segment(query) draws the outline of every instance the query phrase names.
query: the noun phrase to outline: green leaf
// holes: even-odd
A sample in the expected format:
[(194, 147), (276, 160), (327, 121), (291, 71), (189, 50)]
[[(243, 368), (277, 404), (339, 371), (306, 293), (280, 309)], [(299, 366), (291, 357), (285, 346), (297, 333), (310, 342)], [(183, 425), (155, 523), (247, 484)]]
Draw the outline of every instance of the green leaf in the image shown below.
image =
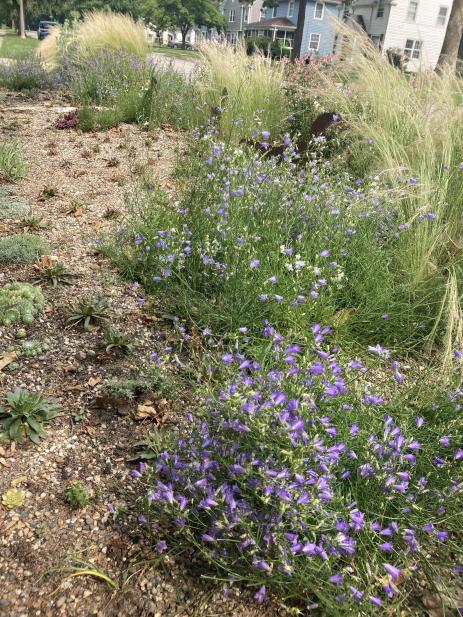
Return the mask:
[(8, 431), (11, 439), (16, 441), (19, 443), (23, 443), (22, 424), (22, 423), (20, 418), (16, 418), (11, 424)]
[(32, 430), (33, 431), (39, 435), (43, 435), (44, 433), (43, 427), (41, 425), (37, 420), (32, 417), (28, 417), (30, 418), (27, 418), (27, 422)]
[[(29, 437), (31, 440), (31, 441), (37, 445), (41, 444), (40, 443), (40, 436), (32, 430), (29, 430), (28, 433), (29, 433)], [(42, 436), (43, 435), (46, 433), (42, 432)]]

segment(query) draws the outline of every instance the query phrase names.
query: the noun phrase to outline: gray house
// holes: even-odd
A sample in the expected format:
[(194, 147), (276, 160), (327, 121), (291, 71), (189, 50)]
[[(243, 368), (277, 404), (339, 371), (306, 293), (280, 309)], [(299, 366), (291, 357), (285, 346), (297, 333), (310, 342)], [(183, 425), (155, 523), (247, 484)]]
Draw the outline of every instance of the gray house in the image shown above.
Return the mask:
[(233, 43), (243, 36), (247, 24), (258, 22), (266, 18), (266, 9), (263, 9), (263, 0), (248, 1), (250, 2), (236, 0), (224, 0), (221, 5), (221, 8), (225, 18), (225, 28), (227, 39)]

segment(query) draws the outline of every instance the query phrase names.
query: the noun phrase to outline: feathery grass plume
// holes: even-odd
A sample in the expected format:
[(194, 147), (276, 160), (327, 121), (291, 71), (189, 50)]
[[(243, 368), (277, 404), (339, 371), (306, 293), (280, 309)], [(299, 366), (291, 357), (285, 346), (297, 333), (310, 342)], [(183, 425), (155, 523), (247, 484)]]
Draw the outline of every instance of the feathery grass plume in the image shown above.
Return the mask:
[[(337, 78), (321, 78), (322, 85), (316, 95), (328, 105), (334, 108), (346, 119), (348, 131), (352, 137), (354, 158), (363, 168), (358, 170), (364, 174), (380, 171), (382, 177), (396, 184), (398, 178), (409, 179), (399, 196), (403, 213), (410, 223), (423, 216), (433, 216), (435, 224), (414, 226), (413, 239), (407, 238), (400, 248), (400, 263), (404, 279), (410, 287), (418, 293), (440, 286), (444, 295), (450, 269), (455, 273), (455, 285), (461, 284), (463, 274), (459, 260), (463, 244), (460, 210), (458, 206), (463, 200), (463, 172), (460, 164), (463, 159), (463, 82), (451, 72), (437, 74), (428, 70), (420, 70), (415, 74), (406, 73), (392, 66), (364, 34), (339, 25), (343, 39), (343, 61), (339, 63)], [(454, 310), (444, 308), (441, 316), (454, 314)], [(429, 308), (438, 314), (439, 305)], [(450, 320), (444, 329), (454, 328)], [(449, 336), (441, 332), (444, 340)], [(369, 153), (360, 157), (361, 151)]]
[(47, 69), (51, 70), (57, 68), (58, 64), (58, 43), (59, 39), (62, 39), (62, 27), (56, 26), (49, 29), (48, 34), (41, 42), (36, 52)]
[(143, 24), (137, 24), (130, 16), (106, 11), (93, 11), (85, 14), (84, 19), (79, 25), (76, 32), (78, 47), (78, 52), (81, 57), (88, 57), (101, 50), (124, 51), (143, 59), (147, 51), (147, 43)]
[[(262, 53), (257, 51), (253, 56), (249, 57), (243, 44), (231, 45), (226, 42), (219, 44), (212, 42), (203, 42), (200, 46), (200, 55), (203, 61), (203, 71), (198, 85), (203, 91), (212, 108), (216, 108), (222, 133), (228, 139), (236, 139), (244, 135), (248, 136), (258, 120), (263, 129), (270, 131), (272, 136), (280, 132), (285, 121), (284, 68), (283, 63), (274, 63)], [(226, 100), (222, 101), (224, 92), (226, 92)]]
[(115, 51), (124, 52), (141, 58), (145, 57), (147, 50), (147, 43), (143, 25), (136, 23), (130, 16), (108, 11), (93, 11), (85, 14), (83, 20), (61, 28), (53, 28), (50, 33), (40, 45), (38, 52), (47, 66), (51, 68), (55, 68), (66, 60), (78, 64), (98, 53)]

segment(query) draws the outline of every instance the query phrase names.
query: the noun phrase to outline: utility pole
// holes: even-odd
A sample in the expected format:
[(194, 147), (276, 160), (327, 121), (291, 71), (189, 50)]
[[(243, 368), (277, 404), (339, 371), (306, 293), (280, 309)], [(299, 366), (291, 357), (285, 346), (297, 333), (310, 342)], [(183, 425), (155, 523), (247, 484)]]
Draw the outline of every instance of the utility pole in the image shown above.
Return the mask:
[(294, 43), (292, 53), (292, 61), (297, 60), (301, 55), (303, 37), (306, 13), (307, 4), (307, 0), (299, 0), (299, 7), (297, 23), (295, 34)]
[(25, 24), (24, 4), (24, 0), (19, 0), (19, 24), (20, 36), (22, 39), (26, 39)]

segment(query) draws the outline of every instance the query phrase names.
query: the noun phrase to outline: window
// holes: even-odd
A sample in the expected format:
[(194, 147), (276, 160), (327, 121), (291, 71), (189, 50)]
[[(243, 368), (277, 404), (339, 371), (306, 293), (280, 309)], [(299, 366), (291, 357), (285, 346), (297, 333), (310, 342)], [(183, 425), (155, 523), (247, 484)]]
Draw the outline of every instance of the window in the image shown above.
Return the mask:
[(312, 33), (310, 34), (309, 45), (309, 50), (314, 51), (318, 51), (320, 46), (320, 43), (321, 35), (317, 33)]
[(287, 17), (289, 18), (293, 17), (294, 13), (294, 8), (295, 2), (291, 0), (290, 2), (289, 0), (288, 6)]
[(241, 9), (241, 22), (247, 24), (249, 21), (251, 11), (251, 7), (249, 6), (242, 6)]
[(405, 55), (408, 59), (416, 59), (416, 60), (420, 59), (422, 46), (422, 41), (408, 39), (406, 42), (404, 51)]
[(376, 16), (378, 18), (382, 18), (384, 15), (384, 0), (379, 0)]
[(437, 19), (437, 26), (445, 26), (447, 18), (448, 11), (448, 7), (444, 6), (440, 6)]
[(419, 4), (418, 0), (411, 0), (409, 3), (407, 14), (407, 21), (411, 22), (415, 22), (416, 20), (417, 12)]
[(277, 14), (278, 6), (274, 6), (272, 9), (272, 12), (271, 17), (274, 18), (278, 15)]
[(314, 19), (322, 20), (324, 15), (324, 3), (320, 2), (316, 2), (315, 6), (314, 15)]
[(229, 11), (229, 23), (234, 23), (235, 21), (235, 10), (233, 9)]
[(265, 20), (266, 18), (267, 10), (264, 8), (262, 8), (260, 12), (260, 21)]

